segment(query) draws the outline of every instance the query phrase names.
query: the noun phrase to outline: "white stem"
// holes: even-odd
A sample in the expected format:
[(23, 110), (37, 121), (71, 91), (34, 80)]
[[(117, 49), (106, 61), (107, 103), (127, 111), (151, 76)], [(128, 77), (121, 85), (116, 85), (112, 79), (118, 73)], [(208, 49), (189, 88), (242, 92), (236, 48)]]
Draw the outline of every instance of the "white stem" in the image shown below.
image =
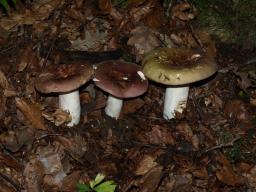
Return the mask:
[(105, 113), (109, 116), (116, 119), (119, 117), (122, 107), (123, 103), (123, 100), (115, 97), (111, 95), (109, 95), (107, 100), (107, 104), (105, 109)]
[(70, 122), (66, 125), (70, 126), (70, 127), (78, 124), (80, 120), (80, 115), (81, 109), (80, 104), (79, 91), (78, 90), (68, 93), (59, 95), (59, 107), (64, 110), (70, 113), (71, 118), (71, 122)]
[(189, 86), (185, 86), (187, 87), (167, 87), (165, 93), (164, 109), (163, 113), (163, 117), (166, 119), (170, 119), (175, 118), (175, 113), (176, 111), (180, 113), (182, 113), (186, 106), (189, 90)]

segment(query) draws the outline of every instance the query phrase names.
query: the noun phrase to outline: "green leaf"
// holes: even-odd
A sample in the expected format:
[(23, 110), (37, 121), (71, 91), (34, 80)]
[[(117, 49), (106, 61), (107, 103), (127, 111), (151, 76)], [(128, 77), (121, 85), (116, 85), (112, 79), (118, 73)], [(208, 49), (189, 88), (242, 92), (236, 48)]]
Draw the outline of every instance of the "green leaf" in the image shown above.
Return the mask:
[(114, 181), (107, 181), (102, 183), (93, 189), (97, 192), (114, 192), (116, 187), (116, 184), (115, 186)]
[(103, 181), (105, 177), (103, 174), (99, 173), (98, 173), (95, 178), (94, 180), (89, 182), (91, 188), (94, 189), (94, 187)]
[(0, 4), (4, 7), (5, 10), (9, 10), (9, 6), (7, 0), (0, 0)]
[(82, 183), (78, 183), (77, 186), (77, 192), (90, 192), (90, 187), (85, 184)]
[(12, 0), (13, 3), (16, 7), (17, 2), (16, 4), (16, 0)]

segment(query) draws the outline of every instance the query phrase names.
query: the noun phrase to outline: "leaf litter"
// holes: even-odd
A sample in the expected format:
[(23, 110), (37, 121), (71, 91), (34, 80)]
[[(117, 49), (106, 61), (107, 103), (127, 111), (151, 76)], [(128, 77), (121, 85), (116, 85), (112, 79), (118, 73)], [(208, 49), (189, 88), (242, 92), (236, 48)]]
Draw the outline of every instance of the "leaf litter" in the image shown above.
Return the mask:
[[(91, 1), (78, 0), (71, 2), (55, 0), (45, 1), (40, 0), (18, 5), (17, 10), (10, 10), (9, 15), (1, 14), (0, 26), (0, 186), (2, 191), (76, 191), (78, 183), (90, 183), (96, 175), (103, 174), (107, 180), (115, 181), (117, 185), (116, 191), (127, 192), (206, 191), (256, 191), (256, 179), (255, 132), (256, 122), (255, 61), (253, 52), (239, 51), (236, 45), (223, 45), (203, 31), (192, 26), (191, 21), (195, 19), (198, 11), (194, 5), (183, 2), (172, 5), (167, 9), (158, 1), (147, 1), (141, 0), (129, 1), (121, 7), (108, 0)], [(196, 48), (206, 50), (219, 63), (219, 72), (207, 80), (192, 84), (186, 111), (182, 114), (178, 114), (176, 119), (167, 121), (162, 118), (163, 96), (163, 86), (150, 82), (149, 91), (139, 98), (125, 100), (119, 120), (111, 119), (104, 114), (104, 108), (107, 102), (107, 95), (89, 83), (80, 88), (81, 109), (81, 121), (76, 127), (67, 127), (70, 118), (68, 113), (58, 108), (57, 95), (41, 95), (34, 88), (35, 79), (46, 66), (69, 63), (59, 52), (73, 58), (71, 62), (76, 62), (77, 55), (73, 57), (74, 51), (79, 51), (79, 61), (97, 65), (98, 58), (88, 58), (84, 55), (101, 54), (105, 51), (119, 51), (123, 60), (140, 63), (147, 52), (162, 46)], [(228, 46), (229, 52), (223, 51)], [(104, 61), (104, 55), (100, 58)]]

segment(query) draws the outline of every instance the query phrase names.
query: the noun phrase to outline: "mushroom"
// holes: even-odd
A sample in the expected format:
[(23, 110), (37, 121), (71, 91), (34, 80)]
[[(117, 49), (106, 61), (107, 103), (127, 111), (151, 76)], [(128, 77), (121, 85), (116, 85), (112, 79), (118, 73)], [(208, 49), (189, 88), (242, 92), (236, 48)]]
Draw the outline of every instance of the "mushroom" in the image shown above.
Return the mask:
[(79, 92), (78, 88), (90, 80), (94, 72), (92, 65), (85, 63), (72, 63), (74, 64), (48, 66), (45, 71), (39, 75), (35, 83), (35, 87), (39, 92), (47, 94), (50, 93), (59, 93), (59, 107), (64, 110), (70, 113), (71, 121), (66, 125), (73, 126), (78, 124), (80, 120), (80, 113), (81, 109), (80, 104)]
[(105, 113), (109, 116), (116, 119), (119, 117), (122, 108), (123, 102), (123, 98), (129, 98), (136, 97), (143, 94), (147, 90), (148, 86), (148, 82), (147, 80), (141, 71), (141, 67), (137, 64), (126, 62), (119, 60), (112, 60), (108, 61), (102, 62), (98, 64), (95, 70), (95, 75), (93, 80), (98, 87), (110, 94), (108, 97), (107, 102), (105, 109)]
[(189, 90), (189, 84), (206, 78), (214, 74), (217, 70), (217, 65), (215, 61), (214, 62), (214, 57), (210, 55), (197, 50), (186, 48), (160, 48), (150, 52), (148, 55), (146, 55), (142, 62), (143, 70), (142, 70), (146, 77), (150, 79), (159, 83), (167, 85), (165, 93), (164, 109), (163, 114), (164, 119), (170, 119), (175, 118), (175, 111), (182, 113), (186, 106)]

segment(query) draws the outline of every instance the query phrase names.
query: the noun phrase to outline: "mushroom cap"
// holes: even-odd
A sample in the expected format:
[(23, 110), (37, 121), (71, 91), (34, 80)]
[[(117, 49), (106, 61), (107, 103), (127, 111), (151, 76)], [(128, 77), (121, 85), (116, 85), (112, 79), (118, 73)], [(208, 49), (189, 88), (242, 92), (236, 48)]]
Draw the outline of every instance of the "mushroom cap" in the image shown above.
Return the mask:
[(42, 93), (64, 93), (72, 91), (78, 88), (85, 83), (90, 80), (94, 72), (92, 65), (87, 63), (73, 63), (71, 64), (55, 65), (47, 67), (44, 72), (39, 75), (35, 83), (35, 86), (38, 91)]
[(148, 81), (139, 75), (139, 73), (143, 73), (141, 71), (141, 66), (138, 65), (133, 63), (126, 62), (119, 60), (112, 60), (108, 61), (102, 62), (101, 63), (97, 65), (97, 67), (95, 71), (95, 77), (94, 81), (96, 86), (116, 97), (123, 98), (127, 98), (136, 97), (143, 94), (147, 90), (148, 86)]
[(187, 48), (160, 48), (152, 51), (146, 55), (142, 62), (143, 70), (142, 70), (146, 77), (152, 80), (163, 84), (170, 85), (182, 85), (187, 84), (201, 80), (206, 78), (214, 74), (217, 70), (217, 65), (215, 61), (214, 62), (214, 57), (209, 56), (201, 51), (191, 49)]

